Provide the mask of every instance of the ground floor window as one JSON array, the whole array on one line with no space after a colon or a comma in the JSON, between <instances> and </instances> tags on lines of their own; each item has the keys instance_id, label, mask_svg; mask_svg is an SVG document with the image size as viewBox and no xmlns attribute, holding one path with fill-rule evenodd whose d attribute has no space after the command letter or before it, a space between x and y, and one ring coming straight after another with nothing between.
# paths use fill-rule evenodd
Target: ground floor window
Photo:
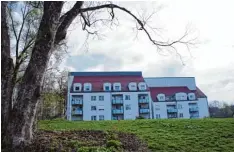
<instances>
[{"instance_id":1,"label":"ground floor window","mask_svg":"<svg viewBox=\"0 0 234 152\"><path fill-rule=\"evenodd\" d=\"M156 118L159 119L160 119L160 114L156 114Z\"/></svg>"},{"instance_id":2,"label":"ground floor window","mask_svg":"<svg viewBox=\"0 0 234 152\"><path fill-rule=\"evenodd\" d=\"M96 116L91 116L91 120L96 120Z\"/></svg>"},{"instance_id":3,"label":"ground floor window","mask_svg":"<svg viewBox=\"0 0 234 152\"><path fill-rule=\"evenodd\" d=\"M183 118L183 113L180 113L179 116L181 118Z\"/></svg>"},{"instance_id":4,"label":"ground floor window","mask_svg":"<svg viewBox=\"0 0 234 152\"><path fill-rule=\"evenodd\" d=\"M104 115L99 115L99 120L104 120Z\"/></svg>"}]
</instances>

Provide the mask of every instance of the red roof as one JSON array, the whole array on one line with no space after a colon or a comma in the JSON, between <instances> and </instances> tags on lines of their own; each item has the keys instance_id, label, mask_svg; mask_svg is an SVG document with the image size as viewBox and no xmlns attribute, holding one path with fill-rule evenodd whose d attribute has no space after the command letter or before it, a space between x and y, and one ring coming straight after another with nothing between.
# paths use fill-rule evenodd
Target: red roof
<instances>
[{"instance_id":1,"label":"red roof","mask_svg":"<svg viewBox=\"0 0 234 152\"><path fill-rule=\"evenodd\" d=\"M175 95L175 94L180 92L189 93L195 93L196 95L196 97L206 97L206 96L197 86L196 90L189 90L189 88L184 86L180 87L150 87L149 90L150 88L151 97L153 100L154 102L158 94L163 93L161 94L165 94L165 96L171 96Z\"/></svg>"},{"instance_id":2,"label":"red roof","mask_svg":"<svg viewBox=\"0 0 234 152\"><path fill-rule=\"evenodd\" d=\"M207 97L197 86L196 88L196 93L195 93L197 97L203 98L207 98Z\"/></svg>"},{"instance_id":3,"label":"red roof","mask_svg":"<svg viewBox=\"0 0 234 152\"><path fill-rule=\"evenodd\" d=\"M138 83L140 82L144 82L144 80L142 76L74 76L73 83L81 83L83 87L84 82L85 83L91 83L92 85L92 92L102 92L103 90L103 84L106 83L112 83L112 84L116 82L119 83L121 83L121 90L122 92L126 92L129 91L128 86L128 85L130 82L134 82ZM147 90L149 90L148 87ZM71 90L73 90L72 88Z\"/></svg>"}]
</instances>

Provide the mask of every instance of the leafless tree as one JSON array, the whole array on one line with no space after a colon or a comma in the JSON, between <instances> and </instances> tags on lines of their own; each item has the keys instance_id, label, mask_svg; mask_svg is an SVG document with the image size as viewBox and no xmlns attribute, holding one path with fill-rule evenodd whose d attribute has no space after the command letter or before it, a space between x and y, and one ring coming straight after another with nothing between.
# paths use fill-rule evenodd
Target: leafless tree
<instances>
[{"instance_id":1,"label":"leafless tree","mask_svg":"<svg viewBox=\"0 0 234 152\"><path fill-rule=\"evenodd\" d=\"M193 39L187 39L188 33L186 33L177 40L171 41L162 41L155 39L146 26L146 21L142 19L127 9L118 5L109 2L101 3L102 2L94 3L85 3L81 1L76 2L73 7L63 14L62 13L64 2L48 1L43 2L43 13L37 32L29 60L24 73L19 84L17 98L13 107L10 106L12 98L12 85L13 83L12 79L14 68L12 58L10 55L10 41L8 33L8 28L6 18L6 10L7 2L2 2L2 16L1 20L2 24L2 47L2 59L1 61L4 66L2 69L2 120L3 120L2 124L3 128L2 132L5 132L4 137L10 140L2 140L2 144L7 145L6 141L10 141L11 147L16 147L22 144L29 144L33 138L33 125L35 122L35 116L41 91L41 85L46 68L52 52L55 51L58 45L65 42L64 41L67 35L67 31L76 17L80 18L80 22L82 25L82 29L91 34L95 35L98 31L92 31L88 28L94 27L101 22L108 25L107 23L113 23L116 18L116 11L118 10L123 12L134 19L137 25L138 30L145 33L152 44L159 50L161 50L165 47L174 49L177 44L186 46L193 45ZM105 11L108 18L99 18L99 13ZM19 57L19 53L15 56Z\"/></svg>"}]
</instances>

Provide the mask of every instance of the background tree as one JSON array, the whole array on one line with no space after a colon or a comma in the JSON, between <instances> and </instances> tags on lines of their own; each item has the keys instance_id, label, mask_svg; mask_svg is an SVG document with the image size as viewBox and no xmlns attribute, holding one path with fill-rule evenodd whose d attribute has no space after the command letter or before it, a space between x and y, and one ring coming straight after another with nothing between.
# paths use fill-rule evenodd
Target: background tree
<instances>
[{"instance_id":1,"label":"background tree","mask_svg":"<svg viewBox=\"0 0 234 152\"><path fill-rule=\"evenodd\" d=\"M12 77L14 74L14 67L10 53L10 42L6 18L6 8L7 4L6 2L2 2L2 45L2 57L6 59L0 61L7 67L2 68L2 89L2 105L5 109L2 112L4 122L2 124L4 129L5 135L11 141L12 147L16 147L22 144L26 144L30 143L33 137L33 126L35 122L35 115L41 93L41 86L46 69L52 53L57 50L58 46L63 43L67 35L67 30L76 17L80 18L80 22L82 25L82 29L86 31L88 34L97 35L98 28L96 31L90 31L91 26L95 28L97 24L104 24L113 23L116 18L115 10L118 10L124 12L136 21L137 30L144 32L155 47L159 50L163 50L164 47L169 48L177 52L176 47L178 45L183 45L187 47L194 44L194 39L188 39L188 32L187 32L177 40L171 41L162 41L154 39L154 35L149 31L153 28L147 28L147 18L138 17L126 8L117 5L110 2L91 2L85 3L81 1L76 2L71 9L64 13L62 13L64 2L58 2L54 1L52 2L47 1L43 3L43 11L39 26L36 31L36 36L31 51L30 58L18 86L17 97L13 106L9 106L11 103L13 89L12 84L14 84ZM99 16L101 12L106 12L105 16ZM37 7L37 5L33 3L33 7ZM3 140L2 144L7 144ZM19 54L16 55L18 58Z\"/></svg>"}]
</instances>

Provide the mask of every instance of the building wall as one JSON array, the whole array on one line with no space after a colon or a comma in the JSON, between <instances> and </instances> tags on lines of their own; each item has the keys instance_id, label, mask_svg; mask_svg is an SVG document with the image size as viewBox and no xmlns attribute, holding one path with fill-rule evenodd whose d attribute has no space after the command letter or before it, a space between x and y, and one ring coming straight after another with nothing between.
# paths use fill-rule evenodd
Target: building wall
<instances>
[{"instance_id":1,"label":"building wall","mask_svg":"<svg viewBox=\"0 0 234 152\"><path fill-rule=\"evenodd\" d=\"M178 113L178 118L180 118L183 119L180 117L179 117L181 112L183 114L183 118L191 118L190 117L189 108L189 104L187 104L191 101L180 101L182 102L177 102ZM181 109L180 107L181 104Z\"/></svg>"},{"instance_id":2,"label":"building wall","mask_svg":"<svg viewBox=\"0 0 234 152\"><path fill-rule=\"evenodd\" d=\"M177 87L186 86L191 90L196 90L196 86L195 79L194 77L180 77L182 78L178 77L155 77L153 78L144 78L145 81L149 88L150 87Z\"/></svg>"},{"instance_id":3,"label":"building wall","mask_svg":"<svg viewBox=\"0 0 234 152\"><path fill-rule=\"evenodd\" d=\"M199 118L209 117L209 114L207 100L206 98L199 98L198 100L192 101L186 101L168 102L153 102L153 118L156 119L157 119L156 115L159 114L161 119L166 119L168 118L167 111L167 105L172 104L176 104L177 110L178 110L177 115L178 113L178 118L185 119L190 119L189 104L190 103L197 103L198 108ZM180 113L184 114L183 115L183 117L180 117ZM160 108L159 109L159 110L156 109Z\"/></svg>"},{"instance_id":4,"label":"building wall","mask_svg":"<svg viewBox=\"0 0 234 152\"><path fill-rule=\"evenodd\" d=\"M83 93L83 120L91 120L91 116L96 116L97 120L99 120L99 115L104 115L104 120L111 120L111 114L110 116L111 110L111 97L110 93L106 92L101 92L103 93ZM96 101L91 101L91 96L96 96ZM103 101L99 101L99 96L104 96L104 100ZM96 106L96 110L94 111L91 110L91 106ZM102 107L104 107L104 110L102 111L98 110Z\"/></svg>"},{"instance_id":5,"label":"building wall","mask_svg":"<svg viewBox=\"0 0 234 152\"><path fill-rule=\"evenodd\" d=\"M69 119L67 120L72 120L71 111L72 110L71 107L72 107L71 103L72 95L83 95L83 120L91 120L91 116L96 116L97 120L99 120L99 115L104 115L104 119L107 120L112 120L112 95L118 94L122 94L123 96L123 103L124 115L123 113L124 119L128 119L135 120L139 115L139 110L138 95L141 94L147 94L149 97L150 99L150 93L148 92L102 92L96 93L92 92L90 93L70 93L69 98L69 104L67 105L71 106L67 108L69 116L68 117ZM96 101L91 101L91 96L96 96ZM104 101L99 101L99 96L104 96ZM91 110L91 106L96 106L96 110L94 111ZM127 95L130 95L130 100L126 100L125 96ZM130 105L131 109L130 110L126 110L126 106L129 105ZM100 111L99 109L100 105L102 107L104 107L104 111ZM149 101L149 106L150 112L151 110L151 105ZM149 115L149 118L152 118L151 112L148 115Z\"/></svg>"},{"instance_id":6,"label":"building wall","mask_svg":"<svg viewBox=\"0 0 234 152\"><path fill-rule=\"evenodd\" d=\"M198 98L199 102L198 101L199 109L199 118L209 117L209 115L208 102L207 98Z\"/></svg>"}]
</instances>

